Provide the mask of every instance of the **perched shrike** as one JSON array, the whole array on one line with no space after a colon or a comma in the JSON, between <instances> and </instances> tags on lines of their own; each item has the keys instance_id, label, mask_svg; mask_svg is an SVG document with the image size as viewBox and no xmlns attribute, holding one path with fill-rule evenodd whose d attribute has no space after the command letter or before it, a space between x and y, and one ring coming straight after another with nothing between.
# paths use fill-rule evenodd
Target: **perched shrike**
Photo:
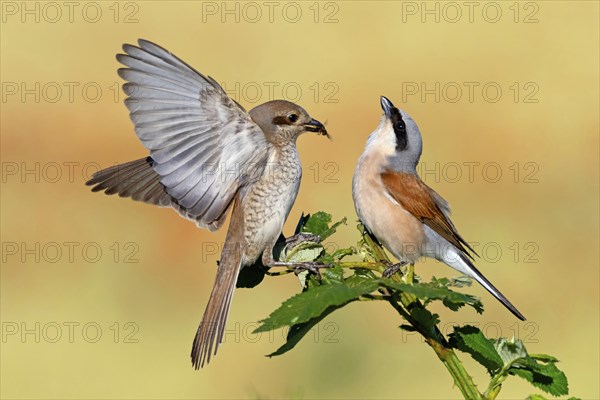
<instances>
[{"instance_id":1,"label":"perched shrike","mask_svg":"<svg viewBox=\"0 0 600 400\"><path fill-rule=\"evenodd\" d=\"M422 151L422 137L416 124L406 112L397 108L386 98L382 96L381 103L384 113L377 128L369 137L364 151L360 157L353 179L353 197L357 214L364 225L402 264L409 263L413 264L422 256L431 257L476 280L516 316L521 320L525 320L524 316L480 273L472 263L473 257L469 254L468 250L476 254L469 244L460 236L450 218L450 209L447 202L438 194L421 180L416 170Z\"/></svg>"},{"instance_id":2,"label":"perched shrike","mask_svg":"<svg viewBox=\"0 0 600 400\"><path fill-rule=\"evenodd\" d=\"M128 68L119 69L119 74L126 82L123 88L128 97L125 101L138 137L150 152L150 156L99 171L86 183L94 186L92 190L105 192L163 207L170 207L199 226L213 231L220 228L230 210L232 215L212 292L194 341L191 354L192 364L197 369L209 362L222 340L233 294L240 269L262 258L263 265L289 265L273 261L273 249L297 195L301 176L301 166L296 146L297 136L307 131L328 136L325 127L296 104L281 99L264 103L247 112L226 94L215 80L200 73L162 47L145 40L139 40L138 46L125 44L117 59Z\"/></svg>"}]
</instances>

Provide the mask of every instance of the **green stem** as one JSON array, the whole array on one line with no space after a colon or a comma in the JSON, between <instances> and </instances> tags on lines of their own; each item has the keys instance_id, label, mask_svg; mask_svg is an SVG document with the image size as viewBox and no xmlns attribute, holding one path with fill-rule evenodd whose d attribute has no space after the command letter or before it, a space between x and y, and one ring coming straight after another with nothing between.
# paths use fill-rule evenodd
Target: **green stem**
<instances>
[{"instance_id":1,"label":"green stem","mask_svg":"<svg viewBox=\"0 0 600 400\"><path fill-rule=\"evenodd\" d=\"M423 305L416 296L403 292L395 294L386 289L381 289L383 296L402 317L407 320L416 331L420 333L446 367L465 399L470 400L484 400L471 377L437 326L432 329L422 325L412 317L411 311L418 308L424 309ZM353 262L335 262L343 268L358 269L366 269L381 273L391 265L389 258L379 243L367 233L363 233L363 240L374 259L373 261ZM412 284L413 280L412 264L403 278L400 274L391 275L391 279L397 282ZM367 295L360 297L362 301L380 300L381 296ZM491 394L490 400L494 399L498 393L488 389L486 395ZM495 389L501 382L500 380L493 388L490 382L490 388ZM362 225L358 225L361 232L365 232Z\"/></svg>"},{"instance_id":2,"label":"green stem","mask_svg":"<svg viewBox=\"0 0 600 400\"><path fill-rule=\"evenodd\" d=\"M476 385L451 347L449 347L443 335L436 325L435 332L429 332L416 321L412 317L409 311L415 308L424 308L423 304L413 295L405 293L401 293L399 299L402 306L399 305L393 297L389 298L390 303L423 337L446 367L465 399L470 400L482 400L483 398ZM373 254L380 264L378 271L385 269L384 263L389 263L389 259L382 247L367 234L363 234L363 239L366 245L371 249ZM402 282L402 279L397 273L391 277L396 281ZM412 276L408 276L411 281L406 283L412 283Z\"/></svg>"},{"instance_id":3,"label":"green stem","mask_svg":"<svg viewBox=\"0 0 600 400\"><path fill-rule=\"evenodd\" d=\"M492 378L487 389L483 395L484 399L489 400L495 400L500 391L502 384L508 375L508 370L510 366L507 367L504 367L501 371Z\"/></svg>"},{"instance_id":4,"label":"green stem","mask_svg":"<svg viewBox=\"0 0 600 400\"><path fill-rule=\"evenodd\" d=\"M508 370L512 367L516 360L513 361L503 366L501 370L493 376L486 390L483 395L485 400L495 400L501 389L502 384L508 376Z\"/></svg>"},{"instance_id":5,"label":"green stem","mask_svg":"<svg viewBox=\"0 0 600 400\"><path fill-rule=\"evenodd\" d=\"M482 397L471 377L467 372L462 363L458 358L452 349L440 346L439 342L431 343L428 342L435 351L439 358L444 364L454 379L455 382L461 391L465 399L482 399Z\"/></svg>"},{"instance_id":6,"label":"green stem","mask_svg":"<svg viewBox=\"0 0 600 400\"><path fill-rule=\"evenodd\" d=\"M368 269L376 272L380 272L380 273L384 271L386 267L384 263L378 262L335 262L343 268L356 269Z\"/></svg>"}]
</instances>

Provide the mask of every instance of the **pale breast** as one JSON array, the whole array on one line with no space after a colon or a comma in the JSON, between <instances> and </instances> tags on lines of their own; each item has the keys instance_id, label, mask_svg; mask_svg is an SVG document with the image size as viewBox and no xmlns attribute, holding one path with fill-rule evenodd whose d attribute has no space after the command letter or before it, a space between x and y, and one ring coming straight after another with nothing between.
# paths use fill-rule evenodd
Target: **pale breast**
<instances>
[{"instance_id":1,"label":"pale breast","mask_svg":"<svg viewBox=\"0 0 600 400\"><path fill-rule=\"evenodd\" d=\"M383 160L377 159L384 156L378 154L362 154L353 179L353 193L356 212L360 219L367 228L383 245L389 251L397 258L404 261L414 262L422 255L422 251L426 238L422 223L406 210L387 193L380 176L381 172L378 166L383 165Z\"/></svg>"},{"instance_id":2,"label":"pale breast","mask_svg":"<svg viewBox=\"0 0 600 400\"><path fill-rule=\"evenodd\" d=\"M295 146L284 148L270 157L269 162L262 176L249 190L244 199L244 214L245 240L248 246L245 259L246 263L251 263L260 257L265 247L272 245L278 239L286 219L296 198L302 174L300 161Z\"/></svg>"}]
</instances>

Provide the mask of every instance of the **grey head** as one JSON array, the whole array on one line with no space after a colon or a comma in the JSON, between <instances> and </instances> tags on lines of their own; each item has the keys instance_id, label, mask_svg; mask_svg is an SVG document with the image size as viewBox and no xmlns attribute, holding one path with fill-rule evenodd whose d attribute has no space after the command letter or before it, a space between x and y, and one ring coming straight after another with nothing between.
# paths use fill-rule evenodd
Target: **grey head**
<instances>
[{"instance_id":1,"label":"grey head","mask_svg":"<svg viewBox=\"0 0 600 400\"><path fill-rule=\"evenodd\" d=\"M277 144L283 144L291 141L295 141L299 135L305 132L313 132L330 137L322 123L312 118L303 108L296 104L285 100L274 100L262 104L252 109L249 113L251 118L263 131L267 140L272 143Z\"/></svg>"},{"instance_id":2,"label":"grey head","mask_svg":"<svg viewBox=\"0 0 600 400\"><path fill-rule=\"evenodd\" d=\"M396 108L388 98L382 95L380 101L384 114L379 128L384 130L383 134L388 138L387 143L393 143L395 147L393 155L388 157L391 164L397 171L414 172L419 161L422 151L422 139L420 131L414 120L403 110Z\"/></svg>"}]
</instances>

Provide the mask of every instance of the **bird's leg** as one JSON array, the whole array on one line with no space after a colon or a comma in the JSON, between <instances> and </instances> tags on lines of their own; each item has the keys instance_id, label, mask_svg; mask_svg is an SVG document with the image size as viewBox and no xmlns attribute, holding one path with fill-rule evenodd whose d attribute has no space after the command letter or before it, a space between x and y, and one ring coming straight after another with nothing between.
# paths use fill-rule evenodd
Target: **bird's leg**
<instances>
[{"instance_id":1,"label":"bird's leg","mask_svg":"<svg viewBox=\"0 0 600 400\"><path fill-rule=\"evenodd\" d=\"M322 268L329 268L334 265L325 264L315 261L298 262L276 261L273 258L273 246L267 246L263 253L262 260L263 265L270 268L273 267L284 267L289 268L291 273L292 269L297 274L303 271L309 271L321 278L321 273L319 270ZM300 234L301 235L305 235L293 240L299 243L309 240L312 241L318 235ZM286 273L280 273L274 272L270 273L266 273L270 275L282 275ZM294 238L299 235L295 235L290 238Z\"/></svg>"},{"instance_id":2,"label":"bird's leg","mask_svg":"<svg viewBox=\"0 0 600 400\"><path fill-rule=\"evenodd\" d=\"M404 261L398 262L400 263L393 264L388 261L383 260L383 263L386 264L387 268L383 271L383 277L388 278L389 278L396 273L400 271L402 270L400 269L408 263Z\"/></svg>"},{"instance_id":3,"label":"bird's leg","mask_svg":"<svg viewBox=\"0 0 600 400\"><path fill-rule=\"evenodd\" d=\"M275 272L265 271L265 274L269 276L279 276L288 274L292 272L298 274L303 271L307 271L315 273L320 280L321 277L319 269L323 268L328 268L333 266L329 264L325 264L317 262L291 262L275 261L271 255L270 260L268 256L262 260L263 265L269 268L274 267L286 267L287 270Z\"/></svg>"},{"instance_id":4,"label":"bird's leg","mask_svg":"<svg viewBox=\"0 0 600 400\"><path fill-rule=\"evenodd\" d=\"M264 273L269 276L279 276L286 275L294 271L291 270L287 270L274 272L271 272L267 270L265 270ZM271 267L269 266L268 266L269 268Z\"/></svg>"},{"instance_id":5,"label":"bird's leg","mask_svg":"<svg viewBox=\"0 0 600 400\"><path fill-rule=\"evenodd\" d=\"M319 279L321 278L320 269L325 268L330 268L334 266L330 264L326 264L314 261L312 262L289 262L275 261L268 267L286 267L292 270L297 274L298 274L304 271L308 271L314 273Z\"/></svg>"},{"instance_id":6,"label":"bird's leg","mask_svg":"<svg viewBox=\"0 0 600 400\"><path fill-rule=\"evenodd\" d=\"M285 275L292 272L292 270L287 270L275 272L270 272L267 270L276 265L276 263L273 257L273 250L276 245L270 245L265 248L262 254L262 266L266 267L265 274L269 276L276 276Z\"/></svg>"},{"instance_id":7,"label":"bird's leg","mask_svg":"<svg viewBox=\"0 0 600 400\"><path fill-rule=\"evenodd\" d=\"M286 262L278 261L271 265L278 266L284 266L294 270L295 273L298 274L303 271L308 271L313 273L320 278L320 269L332 267L332 265L313 261L314 262ZM285 239L285 245L289 248L293 248L305 242L321 243L321 237L318 235L307 233L298 233Z\"/></svg>"}]
</instances>

